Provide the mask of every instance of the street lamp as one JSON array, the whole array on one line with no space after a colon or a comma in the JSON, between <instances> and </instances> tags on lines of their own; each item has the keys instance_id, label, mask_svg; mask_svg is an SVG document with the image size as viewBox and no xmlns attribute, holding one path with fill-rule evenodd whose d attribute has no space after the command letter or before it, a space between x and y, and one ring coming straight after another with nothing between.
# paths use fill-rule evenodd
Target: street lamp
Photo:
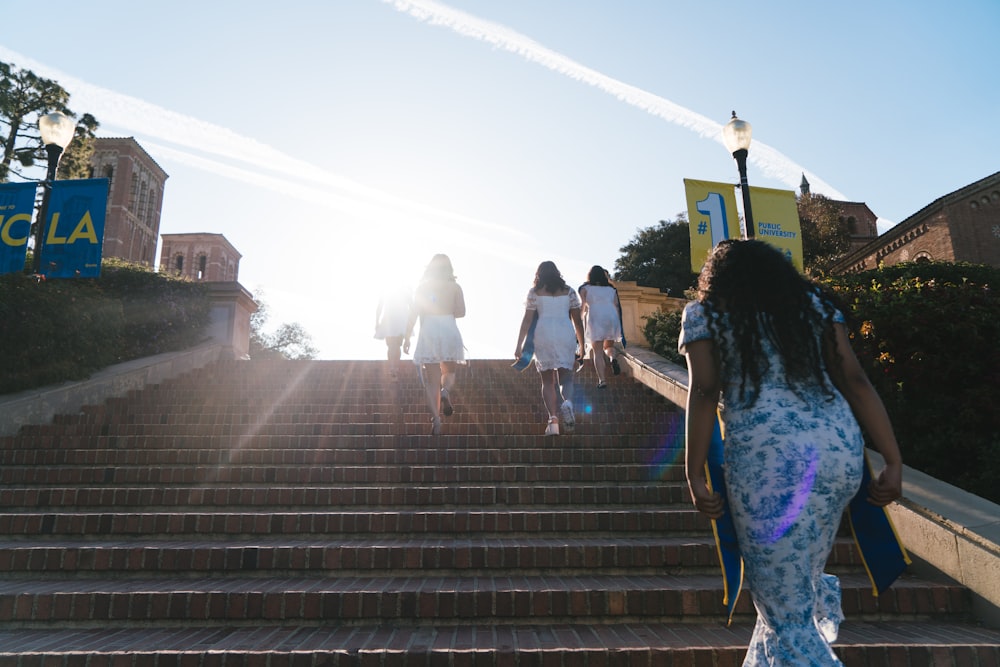
<instances>
[{"instance_id":1,"label":"street lamp","mask_svg":"<svg viewBox=\"0 0 1000 667\"><path fill-rule=\"evenodd\" d=\"M47 174L46 179L43 183L44 192L39 217L36 223L33 256L33 273L38 274L40 270L41 251L43 246L48 205L51 193L52 184L55 180L58 163L63 151L74 137L76 125L72 119L59 111L39 117L38 124L42 142L45 146L47 154Z\"/></svg>"},{"instance_id":2,"label":"street lamp","mask_svg":"<svg viewBox=\"0 0 1000 667\"><path fill-rule=\"evenodd\" d=\"M737 163L743 200L745 230L747 239L755 238L755 226L753 220L748 182L746 161L751 140L752 129L749 123L738 118L733 110L731 120L723 128L723 138L726 148L730 151Z\"/></svg>"}]
</instances>

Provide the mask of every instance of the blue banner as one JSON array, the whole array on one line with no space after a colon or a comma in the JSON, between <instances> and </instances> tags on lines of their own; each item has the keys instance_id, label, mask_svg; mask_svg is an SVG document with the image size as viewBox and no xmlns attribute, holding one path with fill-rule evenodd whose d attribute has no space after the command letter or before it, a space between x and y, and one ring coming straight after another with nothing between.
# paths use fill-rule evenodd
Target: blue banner
<instances>
[{"instance_id":1,"label":"blue banner","mask_svg":"<svg viewBox=\"0 0 1000 667\"><path fill-rule=\"evenodd\" d=\"M44 238L41 254L40 273L51 278L98 277L100 273L108 186L108 178L93 179L73 179L53 182L47 212Z\"/></svg>"},{"instance_id":2,"label":"blue banner","mask_svg":"<svg viewBox=\"0 0 1000 667\"><path fill-rule=\"evenodd\" d=\"M0 274L22 271L25 267L27 244L30 232L37 183L32 182L0 184Z\"/></svg>"}]
</instances>

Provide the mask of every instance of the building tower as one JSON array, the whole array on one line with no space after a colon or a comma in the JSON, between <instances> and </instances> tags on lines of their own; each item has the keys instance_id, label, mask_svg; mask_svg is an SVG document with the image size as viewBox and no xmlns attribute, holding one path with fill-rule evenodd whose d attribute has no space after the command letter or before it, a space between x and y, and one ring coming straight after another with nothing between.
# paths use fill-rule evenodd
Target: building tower
<instances>
[{"instance_id":1,"label":"building tower","mask_svg":"<svg viewBox=\"0 0 1000 667\"><path fill-rule=\"evenodd\" d=\"M223 235L210 233L183 233L179 234L163 234L162 241L160 272L186 277L194 281L219 282L236 282L238 278L240 254Z\"/></svg>"},{"instance_id":2,"label":"building tower","mask_svg":"<svg viewBox=\"0 0 1000 667\"><path fill-rule=\"evenodd\" d=\"M164 185L168 175L132 137L122 138L96 138L94 144L94 154L91 160L91 178L109 178L109 189L102 254L103 258L117 257L135 263L153 266L159 234Z\"/></svg>"}]
</instances>

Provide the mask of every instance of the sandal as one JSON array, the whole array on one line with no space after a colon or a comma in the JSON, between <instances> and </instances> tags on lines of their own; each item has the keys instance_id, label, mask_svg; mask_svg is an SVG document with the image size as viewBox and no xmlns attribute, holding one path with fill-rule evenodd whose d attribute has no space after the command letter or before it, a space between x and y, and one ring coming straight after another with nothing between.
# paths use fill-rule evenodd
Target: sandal
<instances>
[{"instance_id":1,"label":"sandal","mask_svg":"<svg viewBox=\"0 0 1000 667\"><path fill-rule=\"evenodd\" d=\"M447 389L442 389L441 392L441 398L440 398L442 414L447 417L453 415L453 407L450 401L449 393Z\"/></svg>"},{"instance_id":2,"label":"sandal","mask_svg":"<svg viewBox=\"0 0 1000 667\"><path fill-rule=\"evenodd\" d=\"M545 436L559 436L559 425L557 417L550 417L546 429L544 433Z\"/></svg>"}]
</instances>

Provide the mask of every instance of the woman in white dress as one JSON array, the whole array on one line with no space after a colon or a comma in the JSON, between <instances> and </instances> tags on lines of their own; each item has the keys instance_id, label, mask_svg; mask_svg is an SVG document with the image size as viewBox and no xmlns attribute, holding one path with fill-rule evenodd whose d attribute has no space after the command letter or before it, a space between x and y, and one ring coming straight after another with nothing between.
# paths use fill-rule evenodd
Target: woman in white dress
<instances>
[{"instance_id":1,"label":"woman in white dress","mask_svg":"<svg viewBox=\"0 0 1000 667\"><path fill-rule=\"evenodd\" d=\"M579 292L581 300L586 342L598 376L598 388L606 388L606 354L615 376L621 372L615 344L622 340L621 309L617 291L609 282L608 273L603 267L594 265L588 275L588 282L581 286Z\"/></svg>"},{"instance_id":2,"label":"woman in white dress","mask_svg":"<svg viewBox=\"0 0 1000 667\"><path fill-rule=\"evenodd\" d=\"M533 324L534 361L541 378L542 399L548 414L545 435L559 435L560 417L565 432L572 432L575 427L575 416L572 400L573 372L578 350L581 354L585 346L581 314L581 303L575 290L568 286L554 263L546 260L537 269L533 286L528 293L515 351L515 359L520 358Z\"/></svg>"},{"instance_id":3,"label":"woman in white dress","mask_svg":"<svg viewBox=\"0 0 1000 667\"><path fill-rule=\"evenodd\" d=\"M743 559L744 575L757 611L757 620L743 667L842 665L831 647L843 616L838 577L823 572L844 510L859 488L864 464L862 426L885 459L885 468L868 488L869 502L882 507L901 495L901 455L886 411L850 346L844 315L831 296L801 275L777 248L756 240L720 242L701 271L697 300L685 306L678 349L687 356L689 377L686 464L689 491L697 510L716 520L728 503ZM724 451L725 499L707 487L705 464L721 394L725 438Z\"/></svg>"},{"instance_id":4,"label":"woman in white dress","mask_svg":"<svg viewBox=\"0 0 1000 667\"><path fill-rule=\"evenodd\" d=\"M455 320L465 316L466 310L463 290L457 283L451 262L447 255L437 254L431 259L415 292L403 348L404 352L409 352L410 341L416 322L420 322L419 336L412 360L420 366L422 380L432 418L432 435L439 435L441 431L441 415L448 416L454 413L450 395L455 384L457 365L465 362L463 341Z\"/></svg>"},{"instance_id":5,"label":"woman in white dress","mask_svg":"<svg viewBox=\"0 0 1000 667\"><path fill-rule=\"evenodd\" d=\"M408 289L397 286L384 292L377 305L374 338L385 341L387 348L388 372L392 379L398 379L398 373L401 368L401 349L407 330L410 313L411 296Z\"/></svg>"}]
</instances>

